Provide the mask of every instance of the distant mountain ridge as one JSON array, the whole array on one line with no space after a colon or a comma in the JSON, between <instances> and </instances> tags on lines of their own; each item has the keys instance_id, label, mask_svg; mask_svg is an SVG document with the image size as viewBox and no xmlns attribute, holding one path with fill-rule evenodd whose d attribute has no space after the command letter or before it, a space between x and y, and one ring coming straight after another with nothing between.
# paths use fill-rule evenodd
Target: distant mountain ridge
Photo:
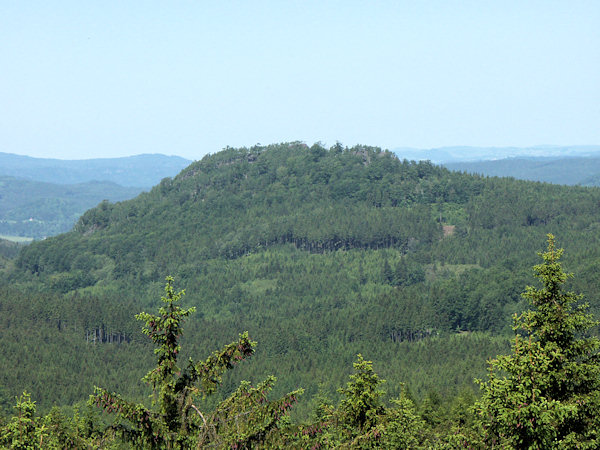
<instances>
[{"instance_id":1,"label":"distant mountain ridge","mask_svg":"<svg viewBox=\"0 0 600 450\"><path fill-rule=\"evenodd\" d=\"M149 188L160 182L163 178L173 176L189 165L192 161L176 156L169 156L161 154L142 154L133 156L116 158L103 158L76 160L64 160L32 157L0 152L0 175L18 177L43 182L62 184L70 184L83 183L91 181L109 181L124 186L130 187Z\"/></svg>"},{"instance_id":2,"label":"distant mountain ridge","mask_svg":"<svg viewBox=\"0 0 600 450\"><path fill-rule=\"evenodd\" d=\"M557 184L589 186L600 186L600 157L570 157L557 159L547 158L533 158L529 159L519 158L512 158L490 161L464 162L457 162L444 164L448 169L489 176L512 177L519 179L546 182Z\"/></svg>"},{"instance_id":3,"label":"distant mountain ridge","mask_svg":"<svg viewBox=\"0 0 600 450\"><path fill-rule=\"evenodd\" d=\"M459 162L493 160L512 158L545 158L558 159L568 157L600 157L600 145L581 145L563 146L541 145L529 147L486 147L452 146L428 149L420 149L404 147L396 148L392 150L400 159L415 160L428 160L437 164L443 164Z\"/></svg>"}]
</instances>

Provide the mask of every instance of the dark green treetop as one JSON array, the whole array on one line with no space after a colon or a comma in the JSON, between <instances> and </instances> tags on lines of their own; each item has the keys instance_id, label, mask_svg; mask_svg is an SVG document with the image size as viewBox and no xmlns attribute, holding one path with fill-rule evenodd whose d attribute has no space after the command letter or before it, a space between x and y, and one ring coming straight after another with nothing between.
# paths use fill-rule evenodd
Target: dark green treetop
<instances>
[{"instance_id":1,"label":"dark green treetop","mask_svg":"<svg viewBox=\"0 0 600 450\"><path fill-rule=\"evenodd\" d=\"M374 370L372 362L365 360L360 353L353 365L354 371L345 387L337 390L343 396L337 408L329 404L326 400L321 402L317 408L315 422L305 426L301 426L297 441L288 444L292 447L313 448L417 448L423 439L424 423L419 416L413 403L406 395L406 391L403 385L400 397L392 400L392 407L386 407L383 402L385 392L380 388L384 382Z\"/></svg>"},{"instance_id":2,"label":"dark green treetop","mask_svg":"<svg viewBox=\"0 0 600 450\"><path fill-rule=\"evenodd\" d=\"M359 354L355 363L353 364L355 373L350 376L351 381L348 382L346 388L341 388L338 390L344 397L341 402L340 407L343 424L354 432L360 432L370 429L377 421L377 416L383 413L384 409L381 398L385 392L378 388L386 380L381 380L378 375L373 369L371 361L365 361L362 355Z\"/></svg>"},{"instance_id":3,"label":"dark green treetop","mask_svg":"<svg viewBox=\"0 0 600 450\"><path fill-rule=\"evenodd\" d=\"M490 369L487 382L480 382L483 396L476 406L484 445L517 448L597 448L600 443L598 432L598 413L600 409L600 365L598 359L599 339L584 334L598 323L586 312L588 304L578 304L581 296L564 289L564 284L572 275L564 272L560 262L563 250L555 248L555 237L548 234L548 250L540 255L544 261L533 268L542 286L538 288L529 285L523 294L533 308L514 318L514 329L523 333L516 335L512 354L502 356L490 361Z\"/></svg>"}]
</instances>

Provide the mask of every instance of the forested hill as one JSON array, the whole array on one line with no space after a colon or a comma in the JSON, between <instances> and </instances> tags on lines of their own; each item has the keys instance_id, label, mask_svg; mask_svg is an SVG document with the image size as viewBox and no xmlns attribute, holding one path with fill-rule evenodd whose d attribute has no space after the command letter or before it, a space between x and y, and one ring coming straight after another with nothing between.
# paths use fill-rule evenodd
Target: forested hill
<instances>
[{"instance_id":1,"label":"forested hill","mask_svg":"<svg viewBox=\"0 0 600 450\"><path fill-rule=\"evenodd\" d=\"M272 373L280 379L281 390L306 387L308 400L321 391L336 396L335 388L342 386L357 352L372 360L389 383L389 395L398 395L403 380L418 398L430 391L454 392L485 372L485 359L502 350L512 313L522 308L521 293L528 282L531 268L550 231L566 249L565 265L577 274L576 283L598 312L600 239L600 190L467 175L422 162L401 161L388 151L364 146L349 148L292 143L226 150L204 158L134 199L114 204L105 202L85 213L71 232L24 247L5 279L11 284L0 297L2 311L12 311L7 333L0 335L0 344L12 348L5 338L33 328L39 341L28 354L6 351L28 370L0 373L13 393L18 382L26 386L42 404L76 401L92 383L109 387L112 381L132 392L148 366L139 357L138 325L130 318L136 312L154 305L165 276L170 274L187 293L185 301L199 310L187 326L185 347L196 357L247 330L259 344L256 358L235 376L247 378ZM127 345L114 346L106 336L127 336ZM78 351L66 359L60 353L67 341ZM102 351L88 343L90 335L103 344ZM69 380L72 369L82 374L73 385ZM48 393L48 379L58 380ZM306 413L313 403L298 407ZM44 360L44 371L34 368ZM28 303L19 303L20 291Z\"/></svg>"},{"instance_id":2,"label":"forested hill","mask_svg":"<svg viewBox=\"0 0 600 450\"><path fill-rule=\"evenodd\" d=\"M282 244L290 244L299 249L317 252L337 250L394 248L406 253L438 252L425 257L440 262L488 265L514 250L535 244L519 243L513 247L504 245L499 254L481 248L471 249L480 233L490 234L501 229L511 230L509 240L518 242L520 234L535 231L541 237L546 229L571 228L581 222L595 223L598 191L593 189L564 189L554 186L480 177L454 173L426 162L399 161L391 153L363 146L346 149L335 147L329 150L317 145L310 148L300 143L225 150L191 165L173 179L165 179L150 192L130 201L111 204L106 202L84 214L76 225L74 232L32 247L19 258L19 267L37 274L71 271L75 257L90 253L90 257L107 256L115 266L110 275L115 278L132 277L142 280L161 279L163 274L182 272L189 264L191 271L200 261L212 258L235 258ZM456 252L441 252L449 243L440 243L444 225L456 235L449 242L473 242ZM48 263L36 264L38 256L47 258L46 252L54 255ZM118 258L113 253L118 248Z\"/></svg>"},{"instance_id":3,"label":"forested hill","mask_svg":"<svg viewBox=\"0 0 600 450\"><path fill-rule=\"evenodd\" d=\"M441 219L456 224L454 208L443 205L461 205L482 192L484 181L452 173L425 162L415 163L397 160L391 153L367 147L325 149L317 145L310 148L300 143L248 149L227 149L191 165L173 179L165 179L149 193L143 194L133 201L114 204L105 203L85 213L76 225L74 232L31 247L19 259L18 268L40 275L71 271L75 260L87 255L94 260L104 254L114 267L110 273L113 278L134 278L146 281L161 279L163 274L198 270L198 262L213 258L237 258L257 251L288 244L298 249L313 252L338 250L395 248L405 253L430 246L442 237ZM120 247L117 258L111 251Z\"/></svg>"}]
</instances>

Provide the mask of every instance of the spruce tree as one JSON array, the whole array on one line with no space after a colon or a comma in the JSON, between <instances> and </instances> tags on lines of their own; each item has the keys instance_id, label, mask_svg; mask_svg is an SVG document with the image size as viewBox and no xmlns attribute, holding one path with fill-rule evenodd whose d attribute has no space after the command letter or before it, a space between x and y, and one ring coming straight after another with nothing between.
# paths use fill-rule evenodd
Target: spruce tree
<instances>
[{"instance_id":1,"label":"spruce tree","mask_svg":"<svg viewBox=\"0 0 600 450\"><path fill-rule=\"evenodd\" d=\"M145 322L144 333L149 336L156 346L157 364L142 380L153 387L153 408L127 401L119 395L97 387L89 401L107 412L116 414L118 421L110 428L121 433L122 437L138 448L202 448L206 447L229 448L244 448L267 441L278 427L281 420L302 393L301 388L273 401L268 400L267 395L277 379L271 376L253 388L249 382L242 382L240 388L210 411L201 411L197 404L200 399L215 392L221 383L223 374L237 363L253 355L256 343L250 340L247 333L241 334L238 340L213 353L204 361L194 361L190 358L184 370L178 366L179 344L183 322L196 308L183 309L178 304L185 291L174 292L172 277L167 277L165 295L161 299L164 304L157 314L141 313L135 317Z\"/></svg>"},{"instance_id":2,"label":"spruce tree","mask_svg":"<svg viewBox=\"0 0 600 450\"><path fill-rule=\"evenodd\" d=\"M403 387L401 397L392 400L393 407L385 407L383 403L384 391L380 389L385 380L380 379L374 369L371 361L366 361L360 353L354 365L354 372L345 388L337 389L343 396L337 409L326 402L320 402L316 412L316 421L309 425L300 427L296 442L288 443L291 448L325 448L350 449L387 448L391 449L404 448L415 448L421 443L425 424L417 412L414 404Z\"/></svg>"},{"instance_id":3,"label":"spruce tree","mask_svg":"<svg viewBox=\"0 0 600 450\"><path fill-rule=\"evenodd\" d=\"M563 250L555 248L555 237L548 234L548 250L540 254L544 262L533 267L541 287L528 286L522 296L529 301L531 308L513 319L516 334L511 353L490 361L488 380L480 383L483 394L476 407L483 444L487 447L530 448L598 448L600 441L598 434L600 422L597 418L600 411L600 366L598 358L600 342L597 337L589 336L589 332L597 323L587 311L588 305L580 302L581 296L564 289L564 283L573 275L564 272L560 262Z\"/></svg>"}]
</instances>

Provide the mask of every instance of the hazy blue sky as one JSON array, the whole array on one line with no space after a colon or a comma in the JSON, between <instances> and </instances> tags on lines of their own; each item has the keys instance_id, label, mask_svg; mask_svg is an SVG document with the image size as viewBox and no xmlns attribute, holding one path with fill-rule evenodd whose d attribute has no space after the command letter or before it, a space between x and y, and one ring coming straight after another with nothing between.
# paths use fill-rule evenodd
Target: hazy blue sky
<instances>
[{"instance_id":1,"label":"hazy blue sky","mask_svg":"<svg viewBox=\"0 0 600 450\"><path fill-rule=\"evenodd\" d=\"M0 6L0 151L41 157L80 158L121 156L143 153L177 154L192 159L229 147L290 141L377 145L386 148L406 146L424 148L452 145L493 146L551 144L600 144L600 1L557 1L225 1L1 1Z\"/></svg>"}]
</instances>

